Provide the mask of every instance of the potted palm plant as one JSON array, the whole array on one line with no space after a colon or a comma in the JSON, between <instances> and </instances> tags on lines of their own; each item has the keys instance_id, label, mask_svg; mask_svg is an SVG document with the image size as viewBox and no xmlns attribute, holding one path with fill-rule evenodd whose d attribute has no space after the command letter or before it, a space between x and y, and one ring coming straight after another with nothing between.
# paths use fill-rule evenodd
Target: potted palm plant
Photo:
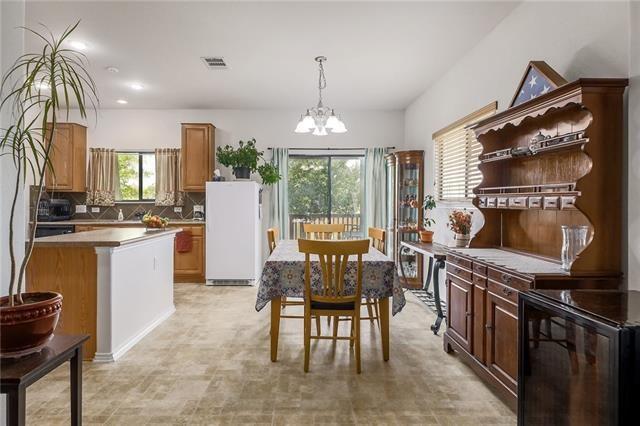
<instances>
[{"instance_id":1,"label":"potted palm plant","mask_svg":"<svg viewBox=\"0 0 640 426\"><path fill-rule=\"evenodd\" d=\"M25 273L33 250L37 218L37 209L31 209L28 235L24 257L20 261L14 250L16 208L20 192L24 190L28 181L32 180L36 189L35 206L39 201L43 190L45 171L56 173L51 167L50 152L56 140L56 127L61 116L68 119L71 108L77 109L82 118L86 118L87 108L95 109L97 104L96 85L88 72L86 58L82 53L66 48L66 41L78 26L78 22L56 37L47 29L41 33L27 28L27 32L40 39L43 45L38 52L25 54L18 58L3 77L0 87L0 109L6 109L11 118L8 126L0 132L0 155L9 155L15 167L15 182L9 219L10 286L8 296L0 298L0 357L20 356L40 350L52 336L62 307L62 295L54 292L24 292Z\"/></svg>"},{"instance_id":2,"label":"potted palm plant","mask_svg":"<svg viewBox=\"0 0 640 426\"><path fill-rule=\"evenodd\" d=\"M434 219L430 217L430 212L436 207L436 203L435 198L431 195L427 195L424 199L422 207L424 212L423 227L419 232L421 242L428 243L433 243L433 236L434 232L431 230L429 228L436 223Z\"/></svg>"},{"instance_id":3,"label":"potted palm plant","mask_svg":"<svg viewBox=\"0 0 640 426\"><path fill-rule=\"evenodd\" d=\"M218 162L227 167L231 167L234 175L236 179L249 180L251 174L257 171L261 177L263 184L270 185L277 183L281 178L277 168L272 164L265 161L263 157L264 153L256 148L256 140L254 138L246 142L239 140L239 148L234 148L229 145L217 148L217 152ZM261 160L263 163L258 165Z\"/></svg>"}]
</instances>

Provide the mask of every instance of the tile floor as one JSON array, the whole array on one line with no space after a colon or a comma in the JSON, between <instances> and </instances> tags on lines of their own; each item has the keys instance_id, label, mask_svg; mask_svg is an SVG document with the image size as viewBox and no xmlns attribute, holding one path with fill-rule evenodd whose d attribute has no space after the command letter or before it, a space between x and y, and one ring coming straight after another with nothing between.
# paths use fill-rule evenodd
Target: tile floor
<instances>
[{"instance_id":1,"label":"tile floor","mask_svg":"<svg viewBox=\"0 0 640 426\"><path fill-rule=\"evenodd\" d=\"M129 425L158 424L292 424L413 424L480 425L515 424L515 417L461 361L442 351L442 340L427 330L434 317L417 298L407 292L407 307L391 320L391 360L383 363L377 329L363 325L362 354L362 375L357 375L348 342L312 341L311 372L303 373L302 323L298 320L282 320L278 363L269 361L269 308L254 312L256 287L211 287L177 283L175 295L177 312L117 362L108 364L84 363L84 424L116 424ZM68 369L62 367L27 390L27 425L68 424ZM348 323L344 321L342 331L347 332Z\"/></svg>"}]
</instances>

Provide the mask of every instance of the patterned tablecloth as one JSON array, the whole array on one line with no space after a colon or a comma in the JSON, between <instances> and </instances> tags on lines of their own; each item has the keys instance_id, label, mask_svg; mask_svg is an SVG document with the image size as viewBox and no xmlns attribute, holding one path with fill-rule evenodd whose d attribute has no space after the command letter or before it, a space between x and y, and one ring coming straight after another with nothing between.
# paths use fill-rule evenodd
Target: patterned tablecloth
<instances>
[{"instance_id":1,"label":"patterned tablecloth","mask_svg":"<svg viewBox=\"0 0 640 426\"><path fill-rule=\"evenodd\" d=\"M297 240L284 240L278 242L274 252L270 255L265 264L260 281L255 308L259 312L273 298L282 296L293 297L304 297L304 254L299 252ZM363 279L362 296L375 299L387 297L393 297L392 311L393 315L401 311L406 302L402 288L393 261L375 248L371 247L368 254L363 255ZM352 293L354 292L357 269L356 260L354 256L348 263L345 278L345 288ZM321 271L318 260L314 262L312 256L312 267L311 282L313 291L319 291L322 287Z\"/></svg>"}]
</instances>

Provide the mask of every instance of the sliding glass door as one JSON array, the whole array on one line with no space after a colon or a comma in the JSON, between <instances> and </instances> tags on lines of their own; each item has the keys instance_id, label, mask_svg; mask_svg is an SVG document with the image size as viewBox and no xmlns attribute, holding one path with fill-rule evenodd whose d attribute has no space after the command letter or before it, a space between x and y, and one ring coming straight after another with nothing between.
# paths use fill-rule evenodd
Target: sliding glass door
<instances>
[{"instance_id":1,"label":"sliding glass door","mask_svg":"<svg viewBox=\"0 0 640 426\"><path fill-rule=\"evenodd\" d=\"M302 223L345 223L348 236L363 236L362 224L364 183L364 156L341 156L337 155L315 156L290 155L289 160L289 173L288 180L290 224L290 234L292 238L302 237Z\"/></svg>"}]
</instances>

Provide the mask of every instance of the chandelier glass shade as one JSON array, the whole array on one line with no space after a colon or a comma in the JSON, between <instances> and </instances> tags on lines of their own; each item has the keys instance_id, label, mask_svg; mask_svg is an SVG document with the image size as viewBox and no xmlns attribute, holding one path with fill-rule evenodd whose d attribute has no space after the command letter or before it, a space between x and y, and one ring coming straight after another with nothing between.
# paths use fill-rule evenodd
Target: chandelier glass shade
<instances>
[{"instance_id":1,"label":"chandelier glass shade","mask_svg":"<svg viewBox=\"0 0 640 426\"><path fill-rule=\"evenodd\" d=\"M333 109L323 105L322 90L326 88L326 81L323 64L327 60L323 55L315 58L319 65L319 77L318 81L319 99L317 106L307 109L305 114L302 115L295 129L295 133L311 133L316 136L325 136L331 133L344 133L348 131L340 117L336 115Z\"/></svg>"}]
</instances>

